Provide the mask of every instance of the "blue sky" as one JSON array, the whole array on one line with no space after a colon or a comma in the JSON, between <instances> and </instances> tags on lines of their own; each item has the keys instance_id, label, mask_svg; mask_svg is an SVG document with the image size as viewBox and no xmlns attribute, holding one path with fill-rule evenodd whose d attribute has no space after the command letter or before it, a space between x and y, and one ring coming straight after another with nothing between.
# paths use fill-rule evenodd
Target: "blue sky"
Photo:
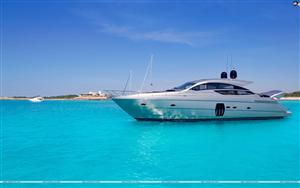
<instances>
[{"instance_id":1,"label":"blue sky","mask_svg":"<svg viewBox=\"0 0 300 188\"><path fill-rule=\"evenodd\" d=\"M153 87L147 81L145 89L150 90L167 89L186 81L204 78L214 78L219 77L220 72L226 70L226 58L232 54L233 65L238 71L238 79L255 81L249 88L257 92L275 89L287 91L299 90L299 7L292 6L292 1L286 0L265 0L257 1L253 0L241 1L159 1L116 1L25 1L12 1L2 1L3 38L2 77L3 88L2 95L9 96L57 95L61 94L78 93L108 89L123 89L130 69L133 73L133 89L138 89L141 84L150 55L154 53L154 59L151 79Z\"/></svg>"}]
</instances>

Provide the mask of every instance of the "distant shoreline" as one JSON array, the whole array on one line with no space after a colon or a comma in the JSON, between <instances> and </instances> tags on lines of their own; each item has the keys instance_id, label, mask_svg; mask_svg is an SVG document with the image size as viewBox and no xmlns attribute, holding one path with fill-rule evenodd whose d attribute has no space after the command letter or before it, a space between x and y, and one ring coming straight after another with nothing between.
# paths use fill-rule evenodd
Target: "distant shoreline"
<instances>
[{"instance_id":1,"label":"distant shoreline","mask_svg":"<svg viewBox=\"0 0 300 188\"><path fill-rule=\"evenodd\" d=\"M107 100L110 98L106 97L77 97L73 98L69 98L71 99L63 98L44 98L44 100L54 101L55 100L62 100L60 101L67 100L74 101L89 100ZM32 98L22 98L6 97L0 97L0 100L28 100Z\"/></svg>"},{"instance_id":2,"label":"distant shoreline","mask_svg":"<svg viewBox=\"0 0 300 188\"><path fill-rule=\"evenodd\" d=\"M84 97L78 96L80 97L71 98L67 99L69 98L45 98L44 100L54 101L55 100L68 100L72 101L89 100L108 100L111 98L101 96L101 97L96 96L94 97L91 96L87 97L86 96ZM28 100L32 98L21 98L15 97L17 98L11 97L0 97L0 100ZM283 97L279 100L282 101L291 101L296 100L296 101L300 100L300 97Z\"/></svg>"}]
</instances>

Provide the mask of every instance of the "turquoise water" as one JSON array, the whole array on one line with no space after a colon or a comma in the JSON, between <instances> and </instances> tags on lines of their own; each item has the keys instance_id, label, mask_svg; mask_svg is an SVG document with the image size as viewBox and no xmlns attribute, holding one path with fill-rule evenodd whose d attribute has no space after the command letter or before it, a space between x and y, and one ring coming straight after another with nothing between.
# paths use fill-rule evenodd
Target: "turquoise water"
<instances>
[{"instance_id":1,"label":"turquoise water","mask_svg":"<svg viewBox=\"0 0 300 188\"><path fill-rule=\"evenodd\" d=\"M300 102L294 101L281 102L294 114L288 118L276 120L257 120L253 121L199 122L190 123L178 122L138 122L133 119L111 101L45 101L41 103L32 103L28 101L1 101L3 146L2 155L2 180L299 180L299 124ZM126 187L242 187L276 187L274 185L144 185L126 185ZM5 184L4 187L96 187L100 185L58 185ZM123 185L101 185L103 187L119 187ZM275 185L279 187L288 187L300 185Z\"/></svg>"}]
</instances>

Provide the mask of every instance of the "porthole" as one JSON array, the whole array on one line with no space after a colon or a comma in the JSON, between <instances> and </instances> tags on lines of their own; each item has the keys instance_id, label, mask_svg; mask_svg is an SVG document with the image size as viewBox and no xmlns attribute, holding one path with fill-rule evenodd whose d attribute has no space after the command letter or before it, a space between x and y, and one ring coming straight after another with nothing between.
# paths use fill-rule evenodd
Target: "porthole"
<instances>
[{"instance_id":1,"label":"porthole","mask_svg":"<svg viewBox=\"0 0 300 188\"><path fill-rule=\"evenodd\" d=\"M173 107L177 105L174 104L169 105Z\"/></svg>"}]
</instances>

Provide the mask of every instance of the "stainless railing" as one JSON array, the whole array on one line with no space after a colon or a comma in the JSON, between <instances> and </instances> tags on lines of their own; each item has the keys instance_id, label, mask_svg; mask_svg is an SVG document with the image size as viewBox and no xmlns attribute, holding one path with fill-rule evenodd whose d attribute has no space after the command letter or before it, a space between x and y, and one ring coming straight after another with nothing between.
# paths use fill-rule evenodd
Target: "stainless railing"
<instances>
[{"instance_id":1,"label":"stainless railing","mask_svg":"<svg viewBox=\"0 0 300 188\"><path fill-rule=\"evenodd\" d=\"M140 92L136 91L132 91L116 90L104 90L103 93L110 98L129 95L135 94L137 94Z\"/></svg>"}]
</instances>

